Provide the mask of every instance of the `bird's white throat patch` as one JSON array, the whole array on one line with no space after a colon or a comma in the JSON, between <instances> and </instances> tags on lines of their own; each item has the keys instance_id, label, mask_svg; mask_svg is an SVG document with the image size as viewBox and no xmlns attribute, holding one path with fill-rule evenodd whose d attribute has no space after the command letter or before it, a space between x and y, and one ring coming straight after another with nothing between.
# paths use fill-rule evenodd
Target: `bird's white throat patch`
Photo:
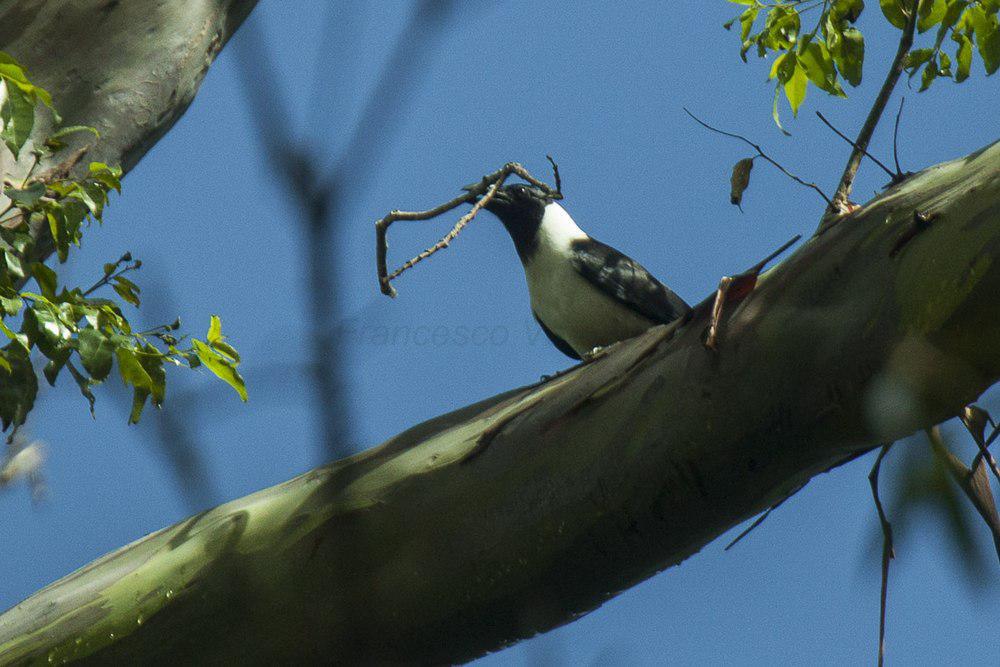
<instances>
[{"instance_id":1,"label":"bird's white throat patch","mask_svg":"<svg viewBox=\"0 0 1000 667\"><path fill-rule=\"evenodd\" d=\"M541 223L538 230L537 241L538 248L549 249L564 252L569 252L573 241L588 238L587 234L579 227L565 209L553 201L545 207Z\"/></svg>"}]
</instances>

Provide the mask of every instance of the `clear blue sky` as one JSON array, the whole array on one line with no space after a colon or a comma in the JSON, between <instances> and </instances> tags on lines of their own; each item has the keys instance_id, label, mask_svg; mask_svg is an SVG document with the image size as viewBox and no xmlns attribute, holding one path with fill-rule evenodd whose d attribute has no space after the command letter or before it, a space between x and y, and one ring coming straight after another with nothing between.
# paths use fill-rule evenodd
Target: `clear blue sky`
<instances>
[{"instance_id":1,"label":"clear blue sky","mask_svg":"<svg viewBox=\"0 0 1000 667\"><path fill-rule=\"evenodd\" d=\"M567 208L590 233L636 257L690 302L713 290L720 276L747 267L795 234L812 232L823 207L819 197L759 163L741 213L728 203L729 168L749 152L737 142L705 132L682 113L683 105L718 126L750 135L789 168L832 191L847 155L846 146L812 116L817 108L850 134L858 128L895 47L873 1L862 24L870 46L864 85L843 102L811 91L800 119L785 118L794 137L782 137L770 120L771 87L765 83L768 63L741 64L735 36L720 27L738 8L720 0L686 3L464 2L427 50L428 62L404 98L384 100L399 116L392 134L381 138L370 178L346 184L349 194L336 252L341 264L336 279L348 328L346 370L355 449L372 446L416 422L564 368L569 362L540 336L531 318L519 262L500 224L483 215L447 251L396 282L401 296L393 302L376 292L372 222L391 208L425 207L451 196L457 186L514 159L545 175L547 151L561 162ZM233 43L222 52L190 110L127 178L101 229L91 229L66 271L85 284L102 263L129 249L146 264L138 278L149 296L139 320L151 325L181 316L187 328L200 331L217 312L243 355L252 400L246 405L205 374L175 372L169 379L167 410L190 419L217 501L236 498L324 462L308 392L305 282L299 221L263 156L240 80ZM736 549L725 553L720 539L680 566L654 577L569 626L487 658L482 664L866 664L874 660L878 607L877 523L866 479L871 456L816 479ZM176 485L155 437L154 413L138 427L126 427L126 399L115 389L98 391L97 420L91 420L77 391L63 379L55 389L45 389L27 428L48 445L49 500L35 509L19 488L0 495L5 531L0 550L0 607L9 607L38 588L103 554L199 509ZM328 2L263 0L253 16L280 74L277 94L294 116L291 132L330 166L408 15L410 2L348 3L331 32L324 19ZM888 648L891 664L989 664L1000 635L1000 586L983 527L973 525L989 570L983 579L969 578L938 514L929 509L900 527L890 589ZM909 91L899 146L904 167L913 170L968 153L996 139L997 78L984 79L978 63L975 76L960 88L944 81L925 94ZM437 239L447 222L394 227L390 257L395 264ZM894 475L908 455L922 455L927 446L918 438L889 456L885 477L891 515ZM865 200L887 180L866 163L854 198ZM481 327L488 339L463 345L453 337L458 326ZM891 128L886 124L876 136L872 151L889 159ZM426 340L420 327L443 327L446 339Z\"/></svg>"}]
</instances>

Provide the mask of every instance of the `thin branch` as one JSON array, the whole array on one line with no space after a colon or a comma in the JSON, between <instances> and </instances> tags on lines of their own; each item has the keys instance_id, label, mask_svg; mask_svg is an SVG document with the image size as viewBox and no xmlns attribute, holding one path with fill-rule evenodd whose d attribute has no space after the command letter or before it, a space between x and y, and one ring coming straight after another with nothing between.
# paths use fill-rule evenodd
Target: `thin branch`
<instances>
[{"instance_id":1,"label":"thin branch","mask_svg":"<svg viewBox=\"0 0 1000 667\"><path fill-rule=\"evenodd\" d=\"M897 174L901 174L903 173L900 165L898 153L898 136L901 118L905 101L905 96L901 98L899 108L895 119L893 137L893 154L895 166Z\"/></svg>"},{"instance_id":2,"label":"thin branch","mask_svg":"<svg viewBox=\"0 0 1000 667\"><path fill-rule=\"evenodd\" d=\"M131 271L137 270L142 267L142 262L138 260L133 261L130 252L125 252L116 262L111 272L107 273L90 287L81 294L85 297L88 296L99 289L109 284L115 278ZM126 265L119 269L124 264Z\"/></svg>"},{"instance_id":3,"label":"thin branch","mask_svg":"<svg viewBox=\"0 0 1000 667\"><path fill-rule=\"evenodd\" d=\"M555 183L555 191L561 195L562 191L561 182L561 178L558 165L552 157L552 156L547 153L546 158L552 166L553 171L553 175Z\"/></svg>"},{"instance_id":4,"label":"thin branch","mask_svg":"<svg viewBox=\"0 0 1000 667\"><path fill-rule=\"evenodd\" d=\"M768 518L770 514L792 496L790 494L770 507L755 519L752 524L735 537L723 550L728 551L763 523Z\"/></svg>"},{"instance_id":5,"label":"thin branch","mask_svg":"<svg viewBox=\"0 0 1000 667\"><path fill-rule=\"evenodd\" d=\"M785 175L801 185L815 190L823 199L827 203L828 207L833 205L832 200L814 183L810 183L791 173L775 160L762 151L760 146L756 144L744 136L737 134L721 130L710 125L700 119L686 108L683 108L685 112L698 123L710 131L732 138L742 141L757 151L758 156L764 159L776 167Z\"/></svg>"},{"instance_id":6,"label":"thin branch","mask_svg":"<svg viewBox=\"0 0 1000 667\"><path fill-rule=\"evenodd\" d=\"M869 474L869 480L883 535L883 545L881 571L880 610L878 654L878 666L882 667L884 663L884 645L889 563L895 556L894 552L892 528L887 518L879 495L878 480L882 462L892 447L892 442L882 447Z\"/></svg>"},{"instance_id":7,"label":"thin branch","mask_svg":"<svg viewBox=\"0 0 1000 667\"><path fill-rule=\"evenodd\" d=\"M404 211L394 210L376 222L376 252L377 274L381 292L391 297L396 297L396 290L390 285L391 281L413 266L448 246L494 196L510 175L516 175L541 190L552 199L562 199L561 184L556 164L549 158L553 165L557 186L553 188L536 178L519 163L511 162L471 185L465 187L466 193L430 209L419 211ZM398 220L423 221L437 217L465 203L474 203L473 208L459 219L448 233L440 241L409 260L390 274L387 267L387 233L390 226Z\"/></svg>"},{"instance_id":8,"label":"thin branch","mask_svg":"<svg viewBox=\"0 0 1000 667\"><path fill-rule=\"evenodd\" d=\"M831 214L838 214L849 209L848 202L858 169L872 137L903 70L905 58L912 46L917 19L917 8L919 0L913 0L907 21L902 34L895 57L885 80L864 124L859 133L848 161L828 210Z\"/></svg>"},{"instance_id":9,"label":"thin branch","mask_svg":"<svg viewBox=\"0 0 1000 667\"><path fill-rule=\"evenodd\" d=\"M901 176L895 173L868 151L863 149L833 125L820 111L816 111L816 114L823 123L839 137L856 149L862 150L864 156L866 156L887 173L894 181Z\"/></svg>"}]
</instances>

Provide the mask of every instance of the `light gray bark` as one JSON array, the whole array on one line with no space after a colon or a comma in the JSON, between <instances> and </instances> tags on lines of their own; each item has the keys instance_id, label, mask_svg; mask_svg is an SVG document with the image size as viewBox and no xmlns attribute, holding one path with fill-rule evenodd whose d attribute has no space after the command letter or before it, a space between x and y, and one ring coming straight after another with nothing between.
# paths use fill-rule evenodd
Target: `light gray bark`
<instances>
[{"instance_id":1,"label":"light gray bark","mask_svg":"<svg viewBox=\"0 0 1000 667\"><path fill-rule=\"evenodd\" d=\"M0 50L8 52L26 67L32 82L50 91L64 124L95 127L102 135L73 171L82 176L91 160L121 166L126 173L173 125L190 104L216 55L256 4L257 0L19 0L0 3ZM16 182L25 175L32 161L30 140L17 164L10 164L11 155L0 150L0 173ZM89 132L69 136L70 147L38 166L36 174L54 166L81 146L96 142ZM38 109L33 139L45 138L51 125L51 113ZM52 250L44 227L34 230L43 256Z\"/></svg>"},{"instance_id":2,"label":"light gray bark","mask_svg":"<svg viewBox=\"0 0 1000 667\"><path fill-rule=\"evenodd\" d=\"M0 616L0 663L60 660L235 663L307 660L348 663L379 661L458 662L570 621L621 591L688 557L730 527L771 505L846 458L953 416L1000 376L1000 143L969 156L925 170L814 237L768 274L745 301L728 309L715 353L701 344L708 323L703 309L686 323L659 328L616 346L607 355L547 382L504 394L416 427L372 450L212 510L135 542L56 583ZM915 211L935 216L928 228L913 234Z\"/></svg>"}]
</instances>

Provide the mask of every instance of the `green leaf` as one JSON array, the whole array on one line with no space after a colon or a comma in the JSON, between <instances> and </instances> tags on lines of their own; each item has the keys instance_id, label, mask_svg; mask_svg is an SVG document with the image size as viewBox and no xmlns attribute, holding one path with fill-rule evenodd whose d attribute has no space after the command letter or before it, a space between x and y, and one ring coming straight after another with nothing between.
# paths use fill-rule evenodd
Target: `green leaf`
<instances>
[{"instance_id":1,"label":"green leaf","mask_svg":"<svg viewBox=\"0 0 1000 667\"><path fill-rule=\"evenodd\" d=\"M934 49L930 48L912 49L906 56L904 62L904 66L907 70L911 70L911 77L915 74L918 68L932 57L934 53Z\"/></svg>"},{"instance_id":2,"label":"green leaf","mask_svg":"<svg viewBox=\"0 0 1000 667\"><path fill-rule=\"evenodd\" d=\"M11 425L22 424L33 406L38 387L36 376L28 354L20 345L13 343L4 348L5 357L10 368L7 376L3 377L0 383L0 427L5 430Z\"/></svg>"},{"instance_id":3,"label":"green leaf","mask_svg":"<svg viewBox=\"0 0 1000 667\"><path fill-rule=\"evenodd\" d=\"M955 75L955 81L959 83L967 79L970 74L972 58L972 47L971 40L965 35L961 33L956 33L958 40L958 48L956 53L957 67Z\"/></svg>"},{"instance_id":4,"label":"green leaf","mask_svg":"<svg viewBox=\"0 0 1000 667\"><path fill-rule=\"evenodd\" d=\"M236 369L234 364L214 350L208 345L197 339L192 340L194 349L201 363L217 376L231 386L239 395L243 401L247 401L248 397L244 381Z\"/></svg>"},{"instance_id":5,"label":"green leaf","mask_svg":"<svg viewBox=\"0 0 1000 667\"><path fill-rule=\"evenodd\" d=\"M849 28L843 31L840 47L833 55L837 68L845 79L853 86L859 86L862 80L862 73L865 54L865 45L864 38L861 32L854 28Z\"/></svg>"},{"instance_id":6,"label":"green leaf","mask_svg":"<svg viewBox=\"0 0 1000 667\"><path fill-rule=\"evenodd\" d=\"M788 100L794 116L797 116L797 113L806 96L808 79L806 72L801 66L796 65L791 77L784 86L785 94Z\"/></svg>"},{"instance_id":7,"label":"green leaf","mask_svg":"<svg viewBox=\"0 0 1000 667\"><path fill-rule=\"evenodd\" d=\"M779 102L782 86L780 82L776 85L772 107L772 118L779 130L786 136L792 136L783 126L780 120L779 107Z\"/></svg>"},{"instance_id":8,"label":"green leaf","mask_svg":"<svg viewBox=\"0 0 1000 667\"><path fill-rule=\"evenodd\" d=\"M11 84L11 79L3 79L6 92L3 102L0 106L0 121L3 125L0 137L17 160L21 149L30 136L34 123L34 110L35 104L31 97L22 90L19 86Z\"/></svg>"},{"instance_id":9,"label":"green leaf","mask_svg":"<svg viewBox=\"0 0 1000 667\"><path fill-rule=\"evenodd\" d=\"M835 96L846 97L837 79L837 73L833 59L825 44L821 42L810 41L798 55L798 61L809 80L820 89Z\"/></svg>"},{"instance_id":10,"label":"green leaf","mask_svg":"<svg viewBox=\"0 0 1000 667\"><path fill-rule=\"evenodd\" d=\"M22 333L16 333L13 331L0 319L0 332L4 333L10 340L18 345L27 353L29 352L31 343L26 335Z\"/></svg>"},{"instance_id":11,"label":"green leaf","mask_svg":"<svg viewBox=\"0 0 1000 667\"><path fill-rule=\"evenodd\" d=\"M214 345L218 342L222 340L223 337L221 331L221 319L216 315L212 315L210 319L210 326L207 333L207 341L210 345Z\"/></svg>"},{"instance_id":12,"label":"green leaf","mask_svg":"<svg viewBox=\"0 0 1000 667\"><path fill-rule=\"evenodd\" d=\"M907 22L906 15L903 11L900 0L879 0L880 6L883 14L889 21L892 25L900 29L904 28Z\"/></svg>"},{"instance_id":13,"label":"green leaf","mask_svg":"<svg viewBox=\"0 0 1000 667\"><path fill-rule=\"evenodd\" d=\"M139 422L146 401L150 394L149 390L143 389L136 387L134 390L132 405L128 421L129 424L135 424Z\"/></svg>"},{"instance_id":14,"label":"green leaf","mask_svg":"<svg viewBox=\"0 0 1000 667\"><path fill-rule=\"evenodd\" d=\"M122 299L136 307L140 306L140 301L139 294L140 290L136 284L122 276L117 276L113 278L113 289Z\"/></svg>"},{"instance_id":15,"label":"green leaf","mask_svg":"<svg viewBox=\"0 0 1000 667\"><path fill-rule=\"evenodd\" d=\"M152 345L147 344L141 350L136 351L136 358L146 372L150 379L149 389L153 404L157 407L161 407L165 396L165 386L166 378L163 366L164 355Z\"/></svg>"},{"instance_id":16,"label":"green leaf","mask_svg":"<svg viewBox=\"0 0 1000 667\"><path fill-rule=\"evenodd\" d=\"M103 332L91 327L87 327L80 330L78 334L78 353L85 370L95 380L100 382L106 379L110 372L112 365L112 357L115 350L114 344Z\"/></svg>"},{"instance_id":17,"label":"green leaf","mask_svg":"<svg viewBox=\"0 0 1000 667\"><path fill-rule=\"evenodd\" d=\"M99 162L91 162L89 165L89 177L94 179L102 183L109 189L113 189L120 193L121 189L120 184L120 179L122 175L122 171L120 167L109 167L107 164Z\"/></svg>"},{"instance_id":18,"label":"green leaf","mask_svg":"<svg viewBox=\"0 0 1000 667\"><path fill-rule=\"evenodd\" d=\"M120 376L125 384L149 390L152 386L152 380L138 359L135 351L125 346L118 346L115 350L115 354L118 361Z\"/></svg>"},{"instance_id":19,"label":"green leaf","mask_svg":"<svg viewBox=\"0 0 1000 667\"><path fill-rule=\"evenodd\" d=\"M21 258L16 253L3 251L6 269L9 273L18 278L25 278L26 276L25 270Z\"/></svg>"},{"instance_id":20,"label":"green leaf","mask_svg":"<svg viewBox=\"0 0 1000 667\"><path fill-rule=\"evenodd\" d=\"M54 299L57 286L57 274L49 267L43 263L39 262L33 262L31 266L32 274L36 281L42 294L50 299Z\"/></svg>"},{"instance_id":21,"label":"green leaf","mask_svg":"<svg viewBox=\"0 0 1000 667\"><path fill-rule=\"evenodd\" d=\"M835 0L831 8L830 13L834 20L845 20L853 24L859 17L864 8L864 0Z\"/></svg>"},{"instance_id":22,"label":"green leaf","mask_svg":"<svg viewBox=\"0 0 1000 667\"><path fill-rule=\"evenodd\" d=\"M58 359L65 353L72 335L71 331L53 311L46 305L35 305L25 310L22 328L31 343L38 347L44 355L50 359Z\"/></svg>"},{"instance_id":23,"label":"green leaf","mask_svg":"<svg viewBox=\"0 0 1000 667\"><path fill-rule=\"evenodd\" d=\"M92 381L80 373L72 363L68 363L67 368L77 384L84 398L88 401L90 413L92 418L96 418L94 409L95 397L91 389Z\"/></svg>"},{"instance_id":24,"label":"green leaf","mask_svg":"<svg viewBox=\"0 0 1000 667\"><path fill-rule=\"evenodd\" d=\"M936 61L932 58L924 68L921 81L921 85L918 92L922 92L929 88L929 87L937 77L939 72L938 66Z\"/></svg>"},{"instance_id":25,"label":"green leaf","mask_svg":"<svg viewBox=\"0 0 1000 667\"><path fill-rule=\"evenodd\" d=\"M11 186L4 187L3 193L12 200L18 206L29 208L35 206L41 197L45 194L46 190L45 185L39 182L34 182L22 189L18 189Z\"/></svg>"},{"instance_id":26,"label":"green leaf","mask_svg":"<svg viewBox=\"0 0 1000 667\"><path fill-rule=\"evenodd\" d=\"M54 386L59 373L69 359L72 350L68 348L62 348L59 355L49 361L43 369L43 373L50 386Z\"/></svg>"},{"instance_id":27,"label":"green leaf","mask_svg":"<svg viewBox=\"0 0 1000 667\"><path fill-rule=\"evenodd\" d=\"M920 0L918 11L918 20L917 29L919 33L923 33L939 23L944 19L947 11L947 5L945 0Z\"/></svg>"},{"instance_id":28,"label":"green leaf","mask_svg":"<svg viewBox=\"0 0 1000 667\"><path fill-rule=\"evenodd\" d=\"M976 44L988 75L994 74L1000 66L1000 31L996 15L988 15L982 7L977 4L968 8L968 13L975 37Z\"/></svg>"}]
</instances>

